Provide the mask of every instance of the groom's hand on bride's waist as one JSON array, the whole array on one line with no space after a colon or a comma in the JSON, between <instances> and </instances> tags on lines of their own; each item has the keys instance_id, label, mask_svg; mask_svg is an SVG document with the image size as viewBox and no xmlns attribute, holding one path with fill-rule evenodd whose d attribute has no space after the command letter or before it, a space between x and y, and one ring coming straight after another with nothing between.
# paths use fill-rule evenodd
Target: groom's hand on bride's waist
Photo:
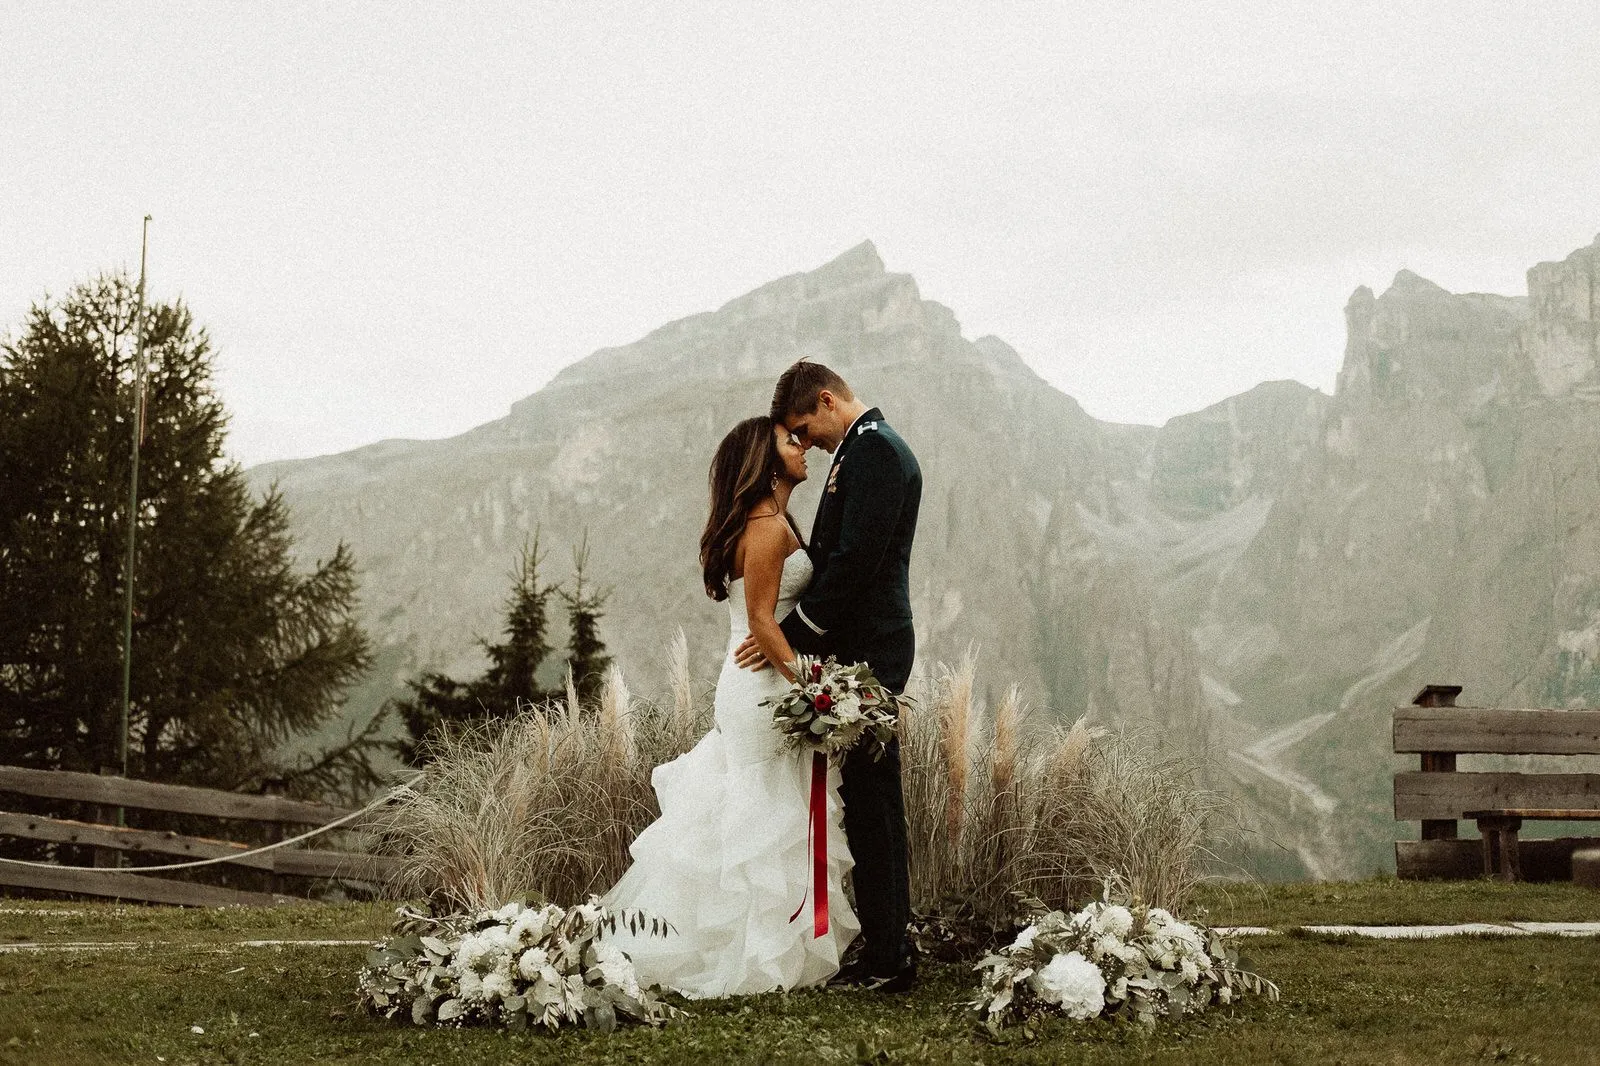
<instances>
[{"instance_id":1,"label":"groom's hand on bride's waist","mask_svg":"<svg viewBox=\"0 0 1600 1066\"><path fill-rule=\"evenodd\" d=\"M771 665L762 652L753 636L747 636L735 650L734 656L736 664L741 668L756 671L768 668Z\"/></svg>"}]
</instances>

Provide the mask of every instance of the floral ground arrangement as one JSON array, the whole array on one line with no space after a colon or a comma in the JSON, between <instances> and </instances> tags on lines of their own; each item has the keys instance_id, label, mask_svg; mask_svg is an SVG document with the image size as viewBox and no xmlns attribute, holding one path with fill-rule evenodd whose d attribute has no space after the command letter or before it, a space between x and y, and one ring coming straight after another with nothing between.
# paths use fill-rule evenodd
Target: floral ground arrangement
<instances>
[{"instance_id":1,"label":"floral ground arrangement","mask_svg":"<svg viewBox=\"0 0 1600 1066\"><path fill-rule=\"evenodd\" d=\"M376 1015L423 1025L491 1024L517 1031L533 1026L550 1030L579 1025L609 1033L621 1022L662 1023L682 1013L649 989L641 989L628 956L603 938L605 933L621 927L664 933L665 928L639 912L608 912L594 899L577 906L507 904L496 910L437 919L402 907L399 934L369 951L358 984L361 1004Z\"/></svg>"},{"instance_id":2,"label":"floral ground arrangement","mask_svg":"<svg viewBox=\"0 0 1600 1066\"><path fill-rule=\"evenodd\" d=\"M1278 999L1278 986L1240 967L1237 942L1199 924L1183 921L1159 907L1111 902L1109 887L1106 900L1094 901L1070 915L1033 900L1033 919L1013 941L979 963L981 990L971 1004L990 1033L998 1037L1008 1024L1021 1024L1030 1036L1053 1014L1081 1022L1101 1018L1132 1021L1148 1029L1160 1019L1176 1020L1214 1005L1227 1006L1246 992Z\"/></svg>"},{"instance_id":3,"label":"floral ground arrangement","mask_svg":"<svg viewBox=\"0 0 1600 1066\"><path fill-rule=\"evenodd\" d=\"M609 1034L581 1027L511 1033L500 1027L421 1027L372 1015L361 1006L351 978L363 965L369 946L244 947L242 941L280 939L379 941L389 934L394 908L370 905L266 910L188 911L95 904L0 901L0 942L136 942L140 948L42 954L0 953L0 1064L155 1063L373 1063L403 1066L503 1063L911 1063L1195 1063L1590 1062L1600 1034L1600 942L1549 937L1392 942L1279 934L1245 941L1254 968L1280 985L1280 999L1250 995L1147 1028L1100 1019L1081 1022L1049 1014L1029 1034L1018 1024L993 1037L962 1006L973 998L976 959L926 965L919 989L903 998L824 990L693 1005L693 1017L655 1026L627 1026ZM1568 885L1422 884L1381 881L1208 891L1198 901L1218 925L1342 922L1593 919L1595 893Z\"/></svg>"}]
</instances>

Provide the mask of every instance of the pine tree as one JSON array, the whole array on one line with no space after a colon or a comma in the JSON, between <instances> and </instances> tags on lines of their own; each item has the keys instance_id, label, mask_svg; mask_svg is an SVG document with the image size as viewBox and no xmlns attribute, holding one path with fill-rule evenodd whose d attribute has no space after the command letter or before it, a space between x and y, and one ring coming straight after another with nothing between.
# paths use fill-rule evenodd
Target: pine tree
<instances>
[{"instance_id":1,"label":"pine tree","mask_svg":"<svg viewBox=\"0 0 1600 1066\"><path fill-rule=\"evenodd\" d=\"M610 595L610 589L591 589L586 585L589 553L586 532L580 546L574 550L573 588L560 593L567 606L570 626L569 651L569 665L581 704L591 705L597 697L606 671L614 659L605 652L605 646L599 635L598 623L603 614L602 608Z\"/></svg>"},{"instance_id":2,"label":"pine tree","mask_svg":"<svg viewBox=\"0 0 1600 1066\"><path fill-rule=\"evenodd\" d=\"M140 469L128 769L131 777L250 789L275 776L299 794L359 790L377 781L369 759L376 747L376 720L332 748L286 766L277 755L286 739L322 728L337 712L344 688L368 669L369 642L354 620L356 584L351 554L343 545L305 574L295 568L287 507L275 490L255 501L238 466L222 454L227 415L213 388L210 340L181 302L149 306L136 324L136 293L124 275L109 275L77 287L62 301L33 306L18 337L0 345L0 632L0 742L7 763L93 772L119 763L123 602L137 329L143 329L147 373Z\"/></svg>"},{"instance_id":3,"label":"pine tree","mask_svg":"<svg viewBox=\"0 0 1600 1066\"><path fill-rule=\"evenodd\" d=\"M556 694L539 688L536 674L553 650L547 638L549 600L559 589L540 584L539 569L543 561L537 531L530 546L523 547L507 601L502 641L495 643L479 640L491 663L484 675L465 683L435 672L425 673L419 680L407 682L412 695L394 705L409 734L391 744L394 750L407 764L416 765L423 760L426 741L436 728L509 715L523 702L542 703Z\"/></svg>"},{"instance_id":4,"label":"pine tree","mask_svg":"<svg viewBox=\"0 0 1600 1066\"><path fill-rule=\"evenodd\" d=\"M582 705L593 706L612 656L607 655L597 627L609 590L595 590L589 585L587 538L574 553L573 587L570 592L559 585L540 585L539 572L543 562L537 532L530 547L523 548L507 601L502 641L495 643L479 640L491 664L482 676L464 682L436 672L424 673L420 679L408 682L410 696L393 704L409 735L391 743L394 752L409 765L418 765L426 759L427 741L435 730L509 716L525 703L537 705L564 697L564 689L542 690L536 676L554 650L548 639L550 597L559 596L567 606L569 627L568 661Z\"/></svg>"}]
</instances>

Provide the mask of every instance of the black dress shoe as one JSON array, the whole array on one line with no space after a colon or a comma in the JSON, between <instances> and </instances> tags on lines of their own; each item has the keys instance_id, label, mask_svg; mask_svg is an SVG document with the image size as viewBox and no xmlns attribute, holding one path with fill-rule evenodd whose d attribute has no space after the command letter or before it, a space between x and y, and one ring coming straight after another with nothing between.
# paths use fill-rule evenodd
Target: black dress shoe
<instances>
[{"instance_id":1,"label":"black dress shoe","mask_svg":"<svg viewBox=\"0 0 1600 1066\"><path fill-rule=\"evenodd\" d=\"M826 982L829 987L862 987L878 979L867 967L861 959L857 958L837 971L835 975Z\"/></svg>"},{"instance_id":2,"label":"black dress shoe","mask_svg":"<svg viewBox=\"0 0 1600 1066\"><path fill-rule=\"evenodd\" d=\"M875 976L862 986L870 990L890 994L903 994L911 991L915 986L917 978L917 966L914 956L903 960L896 973L888 976Z\"/></svg>"}]
</instances>

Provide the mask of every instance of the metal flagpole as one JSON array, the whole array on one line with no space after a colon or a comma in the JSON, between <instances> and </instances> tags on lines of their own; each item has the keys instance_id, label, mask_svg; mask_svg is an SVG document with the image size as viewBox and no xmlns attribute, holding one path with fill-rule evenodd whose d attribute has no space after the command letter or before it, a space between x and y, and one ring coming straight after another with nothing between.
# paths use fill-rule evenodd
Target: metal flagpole
<instances>
[{"instance_id":1,"label":"metal flagpole","mask_svg":"<svg viewBox=\"0 0 1600 1066\"><path fill-rule=\"evenodd\" d=\"M123 667L119 751L122 776L127 777L132 648L132 630L136 531L138 508L138 484L140 449L144 419L144 349L143 306L146 288L146 259L150 214L143 219L140 273L135 317L136 353L134 372L134 399L132 423L132 443L123 629ZM118 825L123 824L119 807Z\"/></svg>"}]
</instances>

